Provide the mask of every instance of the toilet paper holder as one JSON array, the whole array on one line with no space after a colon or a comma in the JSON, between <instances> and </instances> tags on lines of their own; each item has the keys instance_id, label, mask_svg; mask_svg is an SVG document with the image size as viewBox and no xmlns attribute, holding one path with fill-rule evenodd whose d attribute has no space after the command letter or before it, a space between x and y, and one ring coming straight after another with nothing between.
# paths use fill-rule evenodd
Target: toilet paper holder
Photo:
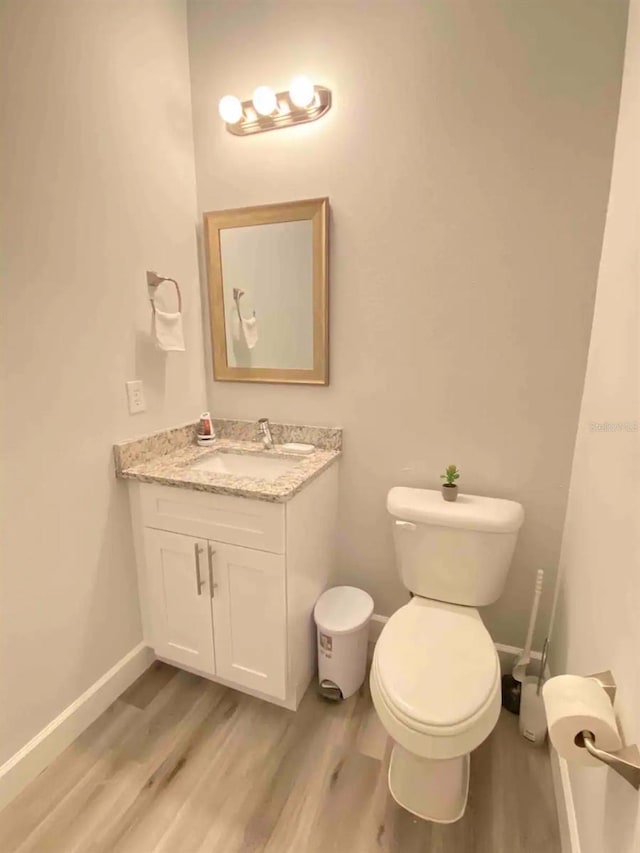
<instances>
[{"instance_id":1,"label":"toilet paper holder","mask_svg":"<svg viewBox=\"0 0 640 853\"><path fill-rule=\"evenodd\" d=\"M607 765L633 786L636 790L640 790L640 751L636 745L627 746L614 753L599 749L595 744L593 734L587 731L582 731L575 739L576 745L586 748L590 755ZM615 699L617 686L613 674L609 671L604 671L586 677L596 680L606 692L613 705Z\"/></svg>"}]
</instances>

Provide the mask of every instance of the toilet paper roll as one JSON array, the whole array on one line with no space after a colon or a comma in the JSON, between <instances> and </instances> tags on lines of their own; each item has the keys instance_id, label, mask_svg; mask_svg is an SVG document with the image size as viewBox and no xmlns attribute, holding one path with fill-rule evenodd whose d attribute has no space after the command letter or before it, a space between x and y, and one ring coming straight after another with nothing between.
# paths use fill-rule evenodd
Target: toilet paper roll
<instances>
[{"instance_id":1,"label":"toilet paper roll","mask_svg":"<svg viewBox=\"0 0 640 853\"><path fill-rule=\"evenodd\" d=\"M575 743L575 737L585 730L593 732L596 747L613 753L622 747L612 703L604 689L595 679L572 675L563 675L548 679L543 688L543 699L546 711L550 739L558 753L569 762L589 766L603 766L602 762L590 756L586 749Z\"/></svg>"}]
</instances>

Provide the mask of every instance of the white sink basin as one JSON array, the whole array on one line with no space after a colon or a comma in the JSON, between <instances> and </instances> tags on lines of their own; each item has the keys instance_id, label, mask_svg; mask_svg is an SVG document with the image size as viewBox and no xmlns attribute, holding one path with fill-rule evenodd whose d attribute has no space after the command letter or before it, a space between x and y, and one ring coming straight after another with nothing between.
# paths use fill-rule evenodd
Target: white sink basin
<instances>
[{"instance_id":1,"label":"white sink basin","mask_svg":"<svg viewBox=\"0 0 640 853\"><path fill-rule=\"evenodd\" d=\"M190 467L199 471L241 477L247 477L270 481L274 480L293 469L300 461L281 457L268 457L256 454L241 454L216 450L193 463Z\"/></svg>"}]
</instances>

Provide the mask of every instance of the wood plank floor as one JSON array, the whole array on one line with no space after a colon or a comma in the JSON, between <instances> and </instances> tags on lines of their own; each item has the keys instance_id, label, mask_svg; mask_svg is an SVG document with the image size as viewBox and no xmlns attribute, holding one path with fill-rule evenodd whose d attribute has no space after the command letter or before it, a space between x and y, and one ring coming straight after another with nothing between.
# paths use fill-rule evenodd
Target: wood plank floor
<instances>
[{"instance_id":1,"label":"wood plank floor","mask_svg":"<svg viewBox=\"0 0 640 853\"><path fill-rule=\"evenodd\" d=\"M505 712L492 736L473 754L470 799L464 819L450 826L439 826L418 820L395 804L387 790L388 742L373 710L367 687L346 702L334 706L318 698L312 685L296 715L157 662L0 815L0 852L7 853L322 853L560 853L560 842L547 752L527 745L518 735L516 718Z\"/></svg>"}]
</instances>

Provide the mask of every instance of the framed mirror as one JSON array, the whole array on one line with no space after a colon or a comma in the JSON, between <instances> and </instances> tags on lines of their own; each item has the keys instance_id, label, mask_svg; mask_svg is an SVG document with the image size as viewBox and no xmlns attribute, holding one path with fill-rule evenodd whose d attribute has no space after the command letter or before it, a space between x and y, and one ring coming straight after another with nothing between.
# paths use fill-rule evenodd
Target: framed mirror
<instances>
[{"instance_id":1,"label":"framed mirror","mask_svg":"<svg viewBox=\"0 0 640 853\"><path fill-rule=\"evenodd\" d=\"M214 379L218 380L328 385L328 198L321 198L239 209L208 212L204 214Z\"/></svg>"}]
</instances>

